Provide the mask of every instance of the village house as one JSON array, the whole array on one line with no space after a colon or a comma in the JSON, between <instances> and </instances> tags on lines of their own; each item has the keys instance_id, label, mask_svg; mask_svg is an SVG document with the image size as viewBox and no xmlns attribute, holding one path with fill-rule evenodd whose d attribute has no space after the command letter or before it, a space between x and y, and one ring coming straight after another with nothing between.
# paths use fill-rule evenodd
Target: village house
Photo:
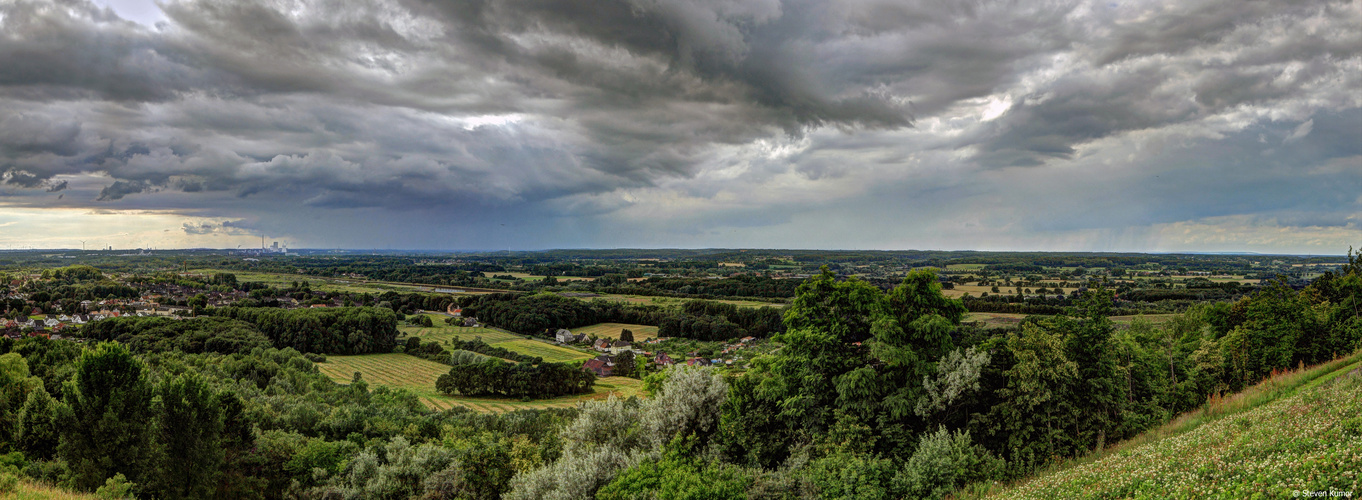
<instances>
[{"instance_id":1,"label":"village house","mask_svg":"<svg viewBox=\"0 0 1362 500\"><path fill-rule=\"evenodd\" d=\"M584 369L593 373L598 377L606 377L611 376L614 367L609 365L597 358L592 359L588 360L583 364L583 369Z\"/></svg>"},{"instance_id":2,"label":"village house","mask_svg":"<svg viewBox=\"0 0 1362 500\"><path fill-rule=\"evenodd\" d=\"M632 346L630 342L618 340L610 344L609 351L613 354L618 355L622 353L627 353L632 351Z\"/></svg>"},{"instance_id":3,"label":"village house","mask_svg":"<svg viewBox=\"0 0 1362 500\"><path fill-rule=\"evenodd\" d=\"M674 364L674 361L665 353L659 352L652 360L655 364L663 366L670 366Z\"/></svg>"},{"instance_id":4,"label":"village house","mask_svg":"<svg viewBox=\"0 0 1362 500\"><path fill-rule=\"evenodd\" d=\"M611 346L609 339L598 339L593 343L592 348L599 351L605 352L609 350Z\"/></svg>"},{"instance_id":5,"label":"village house","mask_svg":"<svg viewBox=\"0 0 1362 500\"><path fill-rule=\"evenodd\" d=\"M574 341L576 336L572 334L569 330L565 329L558 329L555 334L555 339L560 343L570 343Z\"/></svg>"}]
</instances>

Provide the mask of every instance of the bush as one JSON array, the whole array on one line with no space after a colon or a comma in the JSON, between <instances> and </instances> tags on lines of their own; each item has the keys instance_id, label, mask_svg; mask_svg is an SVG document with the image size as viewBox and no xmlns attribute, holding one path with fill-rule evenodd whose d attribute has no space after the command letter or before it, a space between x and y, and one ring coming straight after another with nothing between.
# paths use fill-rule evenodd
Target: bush
<instances>
[{"instance_id":1,"label":"bush","mask_svg":"<svg viewBox=\"0 0 1362 500\"><path fill-rule=\"evenodd\" d=\"M103 500L118 500L134 498L132 491L136 485L128 480L121 472L106 480L105 485L98 488L95 493L95 496Z\"/></svg>"},{"instance_id":2,"label":"bush","mask_svg":"<svg viewBox=\"0 0 1362 500\"><path fill-rule=\"evenodd\" d=\"M994 479L1000 476L1005 464L982 447L974 445L967 431L953 433L941 426L938 431L923 436L916 451L893 479L909 497L938 499L971 482Z\"/></svg>"},{"instance_id":3,"label":"bush","mask_svg":"<svg viewBox=\"0 0 1362 500\"><path fill-rule=\"evenodd\" d=\"M16 492L19 479L17 475L7 472L0 472L0 494L7 494Z\"/></svg>"}]
</instances>

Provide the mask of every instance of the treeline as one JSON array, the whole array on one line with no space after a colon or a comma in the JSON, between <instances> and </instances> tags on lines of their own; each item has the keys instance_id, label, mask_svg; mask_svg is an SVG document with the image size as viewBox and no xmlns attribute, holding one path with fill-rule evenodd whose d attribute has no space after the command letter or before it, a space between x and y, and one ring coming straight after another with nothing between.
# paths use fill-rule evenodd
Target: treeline
<instances>
[{"instance_id":1,"label":"treeline","mask_svg":"<svg viewBox=\"0 0 1362 500\"><path fill-rule=\"evenodd\" d=\"M292 310L268 308L229 307L215 310L211 313L217 316L245 321L254 324L277 348L291 348L303 352L346 355L391 352L397 343L397 315L391 309L367 307L313 308Z\"/></svg>"},{"instance_id":2,"label":"treeline","mask_svg":"<svg viewBox=\"0 0 1362 500\"><path fill-rule=\"evenodd\" d=\"M1137 289L1126 291L1120 294L1120 299L1135 302L1155 302L1167 300L1210 301L1224 301L1241 296L1244 292L1252 290L1240 290L1237 286L1233 289L1241 293L1235 293L1218 287L1214 288L1156 289Z\"/></svg>"},{"instance_id":3,"label":"treeline","mask_svg":"<svg viewBox=\"0 0 1362 500\"><path fill-rule=\"evenodd\" d=\"M474 296L462 303L463 315L475 317L485 323L526 335L544 335L546 331L562 328L572 328L606 322L656 325L664 314L663 310L655 306L637 306L599 300L585 301L548 293L531 295L507 294L490 294Z\"/></svg>"},{"instance_id":4,"label":"treeline","mask_svg":"<svg viewBox=\"0 0 1362 500\"><path fill-rule=\"evenodd\" d=\"M601 300L584 301L552 294L523 295L501 294L489 294L473 297L463 307L465 316L475 316L485 323L527 335L546 335L559 328L573 328L606 322L654 325L659 326L659 336L691 338L699 340L725 340L747 336L766 337L784 330L780 309L775 307L743 308L721 302L701 300L688 301L678 311L653 306L629 305Z\"/></svg>"},{"instance_id":5,"label":"treeline","mask_svg":"<svg viewBox=\"0 0 1362 500\"><path fill-rule=\"evenodd\" d=\"M436 389L443 393L451 395L478 396L498 395L521 398L544 398L591 392L595 379L595 374L568 363L511 364L497 359L483 358L479 361L467 360L454 365L448 373L440 376L436 383Z\"/></svg>"},{"instance_id":6,"label":"treeline","mask_svg":"<svg viewBox=\"0 0 1362 500\"><path fill-rule=\"evenodd\" d=\"M194 354L208 352L225 354L250 352L254 349L271 347L271 340L250 323L223 317L201 317L181 320L162 317L119 317L105 319L88 324L80 329L79 334L88 339L101 341L114 340L129 346L133 351L141 353L177 351Z\"/></svg>"},{"instance_id":7,"label":"treeline","mask_svg":"<svg viewBox=\"0 0 1362 500\"><path fill-rule=\"evenodd\" d=\"M539 364L543 361L542 357L532 356L487 344L479 338L463 341L456 338L449 341L454 354L440 344L433 342L422 342L419 337L409 337L404 347L404 352L415 356L445 364L454 365L460 363L455 355L461 351L475 353L497 358L512 360L519 363L532 364Z\"/></svg>"},{"instance_id":8,"label":"treeline","mask_svg":"<svg viewBox=\"0 0 1362 500\"><path fill-rule=\"evenodd\" d=\"M598 291L605 293L648 295L667 295L694 298L719 297L753 297L786 299L793 296L801 281L743 274L729 278L717 279L687 278L650 278L640 281L623 283L611 286L598 287Z\"/></svg>"},{"instance_id":9,"label":"treeline","mask_svg":"<svg viewBox=\"0 0 1362 500\"><path fill-rule=\"evenodd\" d=\"M783 332L782 309L773 307L747 308L715 301L695 300L684 303L679 314L670 314L663 317L659 323L658 337L678 337L709 341L721 341L750 336L763 338Z\"/></svg>"}]
</instances>

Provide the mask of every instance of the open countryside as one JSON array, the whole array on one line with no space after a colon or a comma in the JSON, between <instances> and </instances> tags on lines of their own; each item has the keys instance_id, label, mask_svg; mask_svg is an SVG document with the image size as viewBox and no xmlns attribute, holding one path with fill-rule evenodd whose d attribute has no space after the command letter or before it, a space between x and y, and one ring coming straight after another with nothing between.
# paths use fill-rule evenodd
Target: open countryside
<instances>
[{"instance_id":1,"label":"open countryside","mask_svg":"<svg viewBox=\"0 0 1362 500\"><path fill-rule=\"evenodd\" d=\"M533 357L541 357L550 362L562 362L586 359L594 355L582 351L553 345L543 340L535 340L530 337L490 328L452 326L443 324L446 316L434 314L426 314L434 321L436 326L430 327L402 326L398 329L407 337L419 337L424 342L432 342L447 344L452 341L469 341L480 339L491 346L503 348Z\"/></svg>"},{"instance_id":2,"label":"open countryside","mask_svg":"<svg viewBox=\"0 0 1362 500\"><path fill-rule=\"evenodd\" d=\"M434 389L436 379L449 371L449 366L402 354L373 354L352 356L329 356L325 362L317 363L321 371L337 383L349 384L357 371L365 382L372 385L404 389L416 394L425 405L435 410L444 410L459 406L482 412L502 412L522 409L569 408L582 401L597 400L613 396L623 398L643 396L640 380L621 377L609 377L599 380L591 394L536 400L528 402L505 398L463 397L440 394Z\"/></svg>"}]
</instances>

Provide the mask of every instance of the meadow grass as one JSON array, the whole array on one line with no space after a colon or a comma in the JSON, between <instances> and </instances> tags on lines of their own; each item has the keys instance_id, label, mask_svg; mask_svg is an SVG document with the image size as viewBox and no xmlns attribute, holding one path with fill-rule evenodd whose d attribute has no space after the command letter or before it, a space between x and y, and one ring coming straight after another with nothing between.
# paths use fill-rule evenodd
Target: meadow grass
<instances>
[{"instance_id":1,"label":"meadow grass","mask_svg":"<svg viewBox=\"0 0 1362 500\"><path fill-rule=\"evenodd\" d=\"M98 498L92 494L78 493L65 490L55 486L21 479L15 492L6 494L0 494L0 500L94 500Z\"/></svg>"},{"instance_id":2,"label":"meadow grass","mask_svg":"<svg viewBox=\"0 0 1362 500\"><path fill-rule=\"evenodd\" d=\"M435 391L435 382L439 376L449 372L449 366L409 355L397 353L348 356L328 356L327 362L317 363L322 372L337 383L346 384L351 383L354 372L360 372L363 378L371 387L382 386L406 390L414 394L430 409L445 410L455 407L465 407L481 412L504 412L519 409L570 408L583 401L604 399L612 395L623 398L644 396L641 381L622 377L606 377L597 380L592 393L526 401L510 398L449 396Z\"/></svg>"},{"instance_id":3,"label":"meadow grass","mask_svg":"<svg viewBox=\"0 0 1362 500\"><path fill-rule=\"evenodd\" d=\"M1362 474L1362 377L1357 372L1362 363L1362 351L1318 365L1276 372L1260 383L1236 394L1212 397L1201 408L1181 415L1165 425L1088 456L1072 459L1010 485L974 485L958 496L965 499L985 495L996 498L1279 498L1301 491L1352 491L1354 496L1361 494L1358 475Z\"/></svg>"}]
</instances>

